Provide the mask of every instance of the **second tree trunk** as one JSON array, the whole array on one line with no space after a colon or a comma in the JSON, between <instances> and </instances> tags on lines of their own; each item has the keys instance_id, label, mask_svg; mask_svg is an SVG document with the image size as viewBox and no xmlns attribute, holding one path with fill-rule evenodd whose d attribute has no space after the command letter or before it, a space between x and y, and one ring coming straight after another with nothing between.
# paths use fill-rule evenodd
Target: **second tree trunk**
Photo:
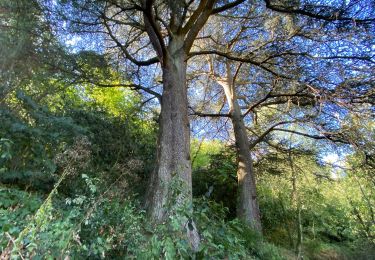
<instances>
[{"instance_id":1,"label":"second tree trunk","mask_svg":"<svg viewBox=\"0 0 375 260\"><path fill-rule=\"evenodd\" d=\"M238 168L237 169L238 188L237 203L237 217L247 223L252 227L259 232L262 232L259 207L256 192L255 176L250 150L250 146L247 134L240 107L237 100L234 83L229 62L226 63L227 76L224 81L219 82L224 89L230 111L230 116L233 127L237 157Z\"/></svg>"}]
</instances>

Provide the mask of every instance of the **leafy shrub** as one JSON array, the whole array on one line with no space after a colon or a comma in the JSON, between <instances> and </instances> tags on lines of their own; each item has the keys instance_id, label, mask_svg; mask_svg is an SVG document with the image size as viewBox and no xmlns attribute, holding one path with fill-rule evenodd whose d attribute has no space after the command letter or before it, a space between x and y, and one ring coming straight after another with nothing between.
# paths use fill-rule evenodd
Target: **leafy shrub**
<instances>
[{"instance_id":1,"label":"leafy shrub","mask_svg":"<svg viewBox=\"0 0 375 260\"><path fill-rule=\"evenodd\" d=\"M82 175L91 194L78 195L73 198L65 200L54 190L42 205L39 196L35 208L27 209L26 215L18 215L18 222L12 222L12 226L2 232L8 232L11 228L16 229L11 234L16 244L9 244L7 236L1 240L4 251L8 250L9 255L29 257L36 259L40 257L61 258L65 257L98 259L105 258L164 259L173 259L180 258L187 259L195 257L199 259L225 258L234 259L282 259L279 250L273 246L263 241L257 233L247 228L244 224L237 220L226 222L225 217L227 210L221 205L203 198L196 201L193 215L184 208L176 211L165 224L154 225L148 222L144 212L134 204L134 197L122 198L110 189L104 193L98 194L96 181L87 176ZM186 238L184 229L181 229L181 223L186 223L187 216L193 218L201 235L201 243L197 253L193 252ZM19 221L28 218L28 222ZM28 194L23 191L22 196Z\"/></svg>"},{"instance_id":2,"label":"leafy shrub","mask_svg":"<svg viewBox=\"0 0 375 260\"><path fill-rule=\"evenodd\" d=\"M0 186L0 248L2 252L9 242L11 238L15 239L26 225L28 221L37 210L42 203L43 198L41 194L26 192L19 189Z\"/></svg>"},{"instance_id":3,"label":"leafy shrub","mask_svg":"<svg viewBox=\"0 0 375 260\"><path fill-rule=\"evenodd\" d=\"M198 168L194 170L192 179L193 183L193 196L196 197L208 196L212 200L224 204L222 205L230 210L227 213L224 217L226 219L233 219L236 215L236 203L237 185L236 168L237 170L235 155L234 151L226 148L221 150L216 154L212 154L209 158L208 165L206 168Z\"/></svg>"}]
</instances>

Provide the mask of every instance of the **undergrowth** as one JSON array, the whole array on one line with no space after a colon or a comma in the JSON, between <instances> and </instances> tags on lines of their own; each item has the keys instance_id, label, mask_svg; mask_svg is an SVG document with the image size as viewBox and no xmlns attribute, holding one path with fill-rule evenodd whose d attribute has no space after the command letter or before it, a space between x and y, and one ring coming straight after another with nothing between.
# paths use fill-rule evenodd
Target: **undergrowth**
<instances>
[{"instance_id":1,"label":"undergrowth","mask_svg":"<svg viewBox=\"0 0 375 260\"><path fill-rule=\"evenodd\" d=\"M33 194L18 190L1 187L1 225L0 242L3 255L9 256L13 259L29 258L36 259L65 259L69 256L73 259L101 259L106 258L113 259L117 258L138 259L248 259L283 259L278 248L262 240L258 234L245 226L239 220L225 221L226 209L220 205L205 198L196 200L193 216L201 236L201 243L197 254L192 251L178 223L181 215L173 215L167 223L156 225L149 224L144 211L139 208L137 201L133 196L124 200L108 194L105 198L78 196L71 200L65 200L57 194L42 201L43 197L39 194Z\"/></svg>"}]
</instances>

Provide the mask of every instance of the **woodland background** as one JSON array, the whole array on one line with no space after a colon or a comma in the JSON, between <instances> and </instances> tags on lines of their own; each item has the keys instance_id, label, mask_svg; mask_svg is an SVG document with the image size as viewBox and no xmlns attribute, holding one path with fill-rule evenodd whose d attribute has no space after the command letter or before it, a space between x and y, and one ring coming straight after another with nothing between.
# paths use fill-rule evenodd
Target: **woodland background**
<instances>
[{"instance_id":1,"label":"woodland background","mask_svg":"<svg viewBox=\"0 0 375 260\"><path fill-rule=\"evenodd\" d=\"M215 10L195 42L188 62L187 81L188 110L191 129L190 150L193 203L187 207L165 204L169 215L164 222L154 223L143 206L148 199L147 186L157 163L160 103L162 92L161 68L156 63L150 68L128 64L129 56L120 54L126 44L140 58L147 59L154 48L134 31L118 28L123 20L112 13L117 7L126 13L125 6L138 1L74 1L0 0L0 248L3 259L160 259L373 259L375 252L375 207L374 38L374 4L369 1L292 1L233 1L247 16L236 9L220 10L220 6L232 5L230 1L217 1ZM238 217L238 150L232 125L234 105L241 111L254 172L262 233L256 230L249 223ZM91 28L89 12L112 5L114 9L101 20L108 30L103 35ZM192 250L181 223L193 218L201 239L198 250ZM229 78L231 71L237 102L229 105L223 81ZM183 188L180 182L171 179L169 196L178 200ZM155 1L155 12L171 7L170 1ZM192 0L186 9L189 14L201 5ZM115 43L118 35L127 36L130 42ZM140 41L133 47L132 37ZM116 37L108 28L116 28Z\"/></svg>"}]
</instances>

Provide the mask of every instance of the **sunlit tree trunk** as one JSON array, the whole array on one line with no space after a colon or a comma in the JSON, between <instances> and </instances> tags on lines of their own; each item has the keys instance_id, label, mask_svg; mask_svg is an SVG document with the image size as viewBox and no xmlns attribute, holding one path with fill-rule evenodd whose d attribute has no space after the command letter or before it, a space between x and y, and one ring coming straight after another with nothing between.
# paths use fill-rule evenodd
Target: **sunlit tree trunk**
<instances>
[{"instance_id":1,"label":"sunlit tree trunk","mask_svg":"<svg viewBox=\"0 0 375 260\"><path fill-rule=\"evenodd\" d=\"M233 128L237 153L237 161L238 165L237 172L238 187L237 208L237 217L241 219L260 232L262 231L260 218L260 214L256 191L255 177L251 155L250 150L250 146L247 133L238 101L236 95L233 77L231 73L230 62L227 62L227 76L224 81L218 82L223 86L229 107L230 111L229 112Z\"/></svg>"}]
</instances>

